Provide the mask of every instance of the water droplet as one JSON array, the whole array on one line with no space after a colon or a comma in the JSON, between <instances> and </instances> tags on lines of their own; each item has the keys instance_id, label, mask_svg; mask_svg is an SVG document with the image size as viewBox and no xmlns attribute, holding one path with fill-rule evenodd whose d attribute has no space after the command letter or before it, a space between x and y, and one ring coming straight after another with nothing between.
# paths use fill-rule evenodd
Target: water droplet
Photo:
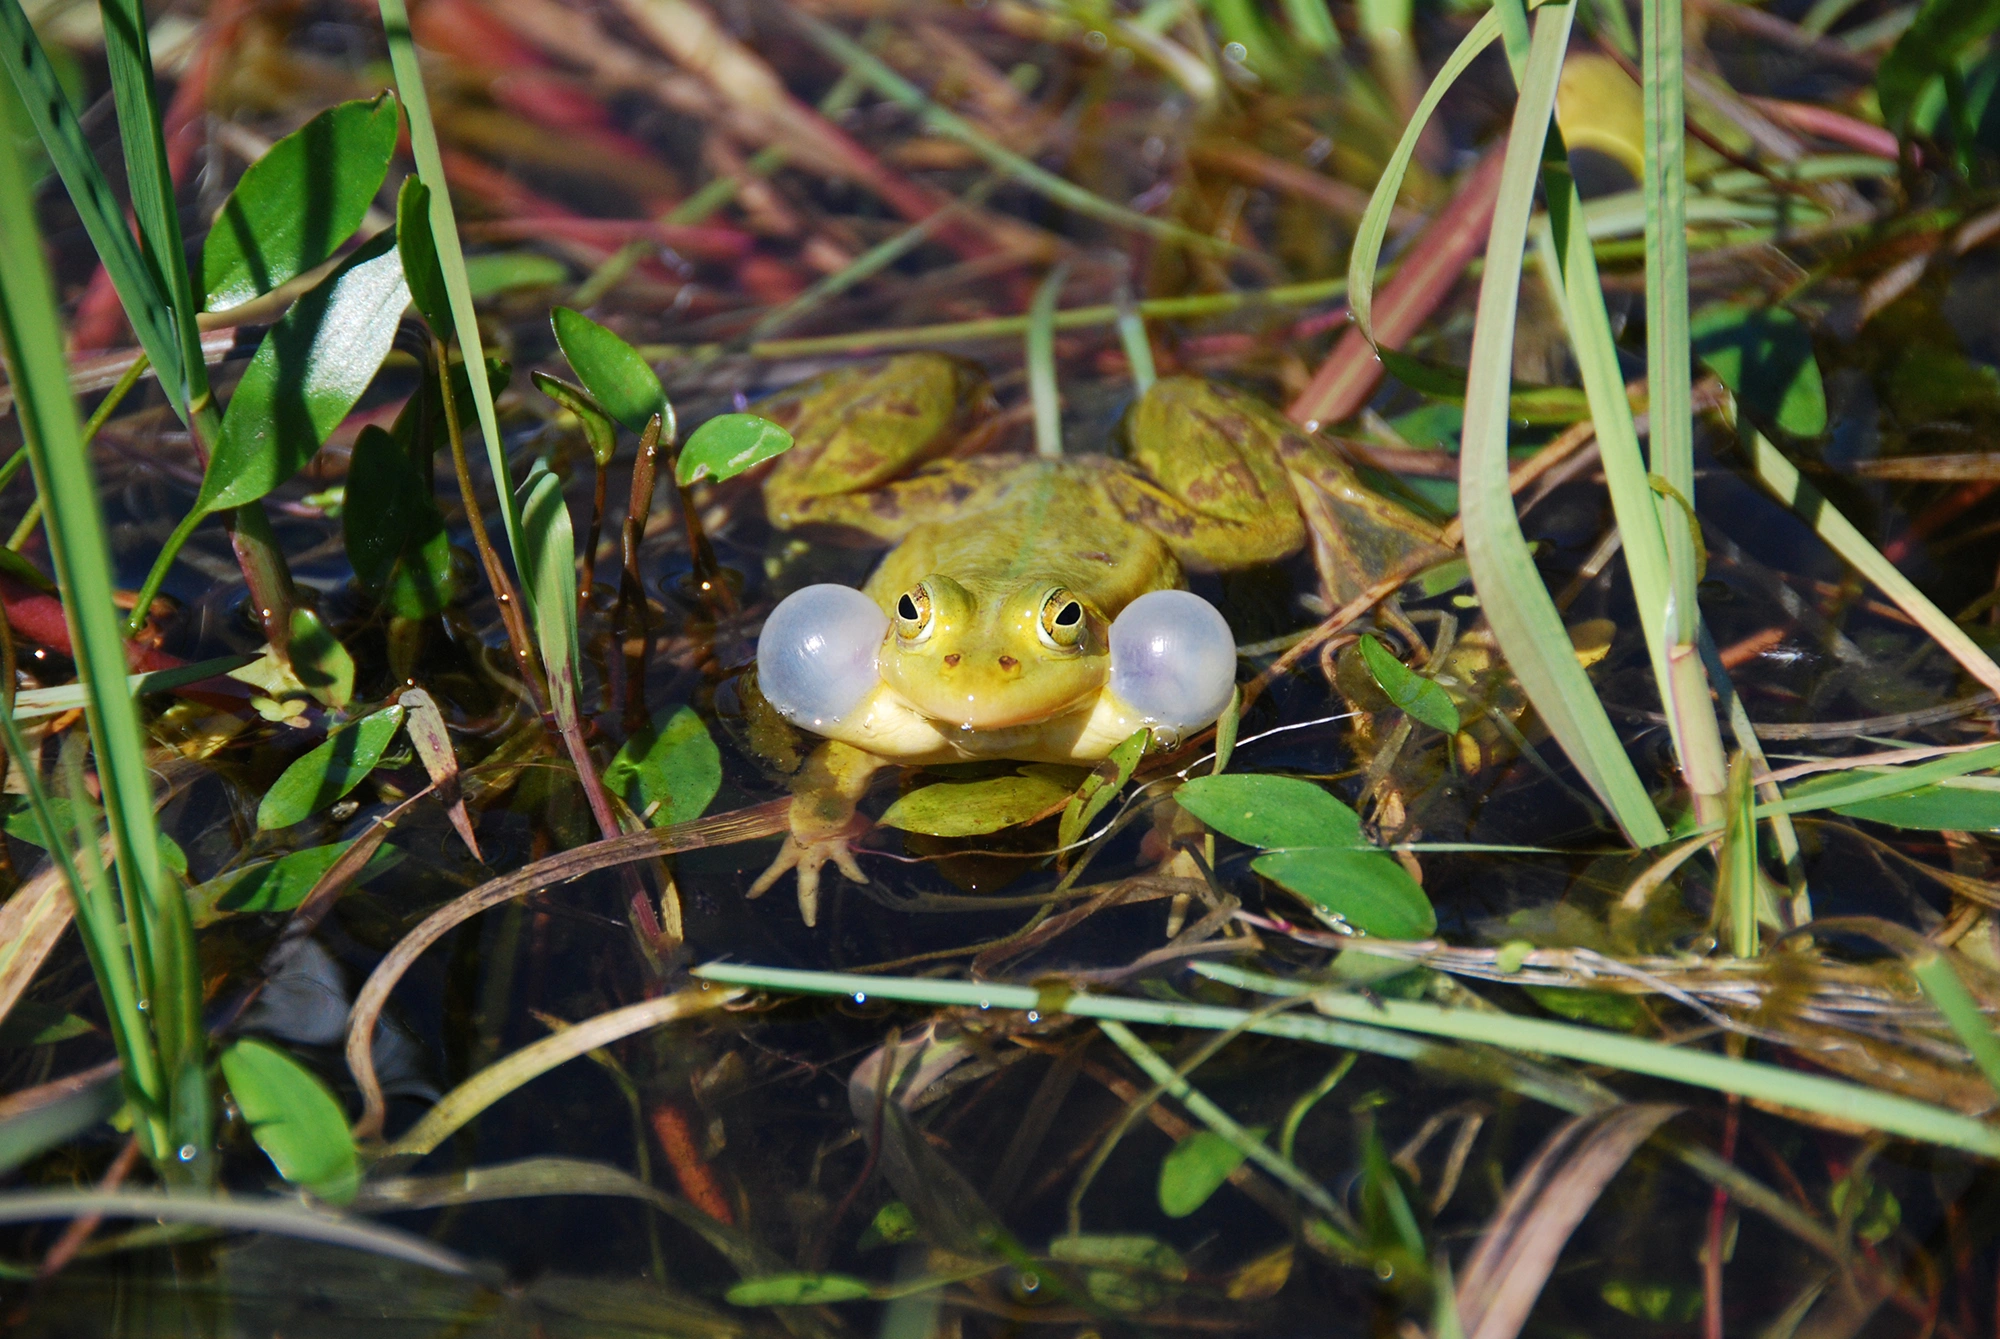
<instances>
[{"instance_id":1,"label":"water droplet","mask_svg":"<svg viewBox=\"0 0 2000 1339\"><path fill-rule=\"evenodd\" d=\"M857 1004L862 1004L866 1002L867 997L865 992L858 991L854 993L854 999Z\"/></svg>"},{"instance_id":2,"label":"water droplet","mask_svg":"<svg viewBox=\"0 0 2000 1339\"><path fill-rule=\"evenodd\" d=\"M1040 1021L1040 1016L1038 1011L1030 1010L1027 1014L1027 1021L1031 1023L1036 1023Z\"/></svg>"},{"instance_id":3,"label":"water droplet","mask_svg":"<svg viewBox=\"0 0 2000 1339\"><path fill-rule=\"evenodd\" d=\"M1232 62L1241 63L1247 58L1247 48L1243 43L1233 41L1225 45L1223 52L1224 58Z\"/></svg>"},{"instance_id":4,"label":"water droplet","mask_svg":"<svg viewBox=\"0 0 2000 1339\"><path fill-rule=\"evenodd\" d=\"M978 1003L978 1008L983 1011L989 1010L991 1006L989 1001L981 999Z\"/></svg>"},{"instance_id":5,"label":"water droplet","mask_svg":"<svg viewBox=\"0 0 2000 1339\"><path fill-rule=\"evenodd\" d=\"M189 1143L181 1146L178 1151L178 1159L183 1162L192 1162L199 1152L195 1144Z\"/></svg>"}]
</instances>

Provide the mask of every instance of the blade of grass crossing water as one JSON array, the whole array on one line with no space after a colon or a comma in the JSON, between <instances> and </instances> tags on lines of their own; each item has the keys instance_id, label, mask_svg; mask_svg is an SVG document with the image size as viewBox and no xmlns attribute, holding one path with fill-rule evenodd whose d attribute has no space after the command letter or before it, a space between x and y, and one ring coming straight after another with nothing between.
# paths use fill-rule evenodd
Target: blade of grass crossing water
<instances>
[{"instance_id":1,"label":"blade of grass crossing water","mask_svg":"<svg viewBox=\"0 0 2000 1339\"><path fill-rule=\"evenodd\" d=\"M439 267L443 273L455 329L498 498L510 553L518 570L522 561L519 505L508 467L478 331L476 313L428 99L403 0L379 0L393 71L410 130L411 150L420 180L430 191L430 218ZM532 605L533 597L524 590L521 597Z\"/></svg>"},{"instance_id":2,"label":"blade of grass crossing water","mask_svg":"<svg viewBox=\"0 0 2000 1339\"><path fill-rule=\"evenodd\" d=\"M1484 608L1507 659L1556 738L1630 839L1641 846L1664 842L1667 832L1575 655L1567 633L1526 547L1508 484L1508 399L1521 270L1529 215L1574 10L1573 4L1548 4L1538 11L1486 253L1468 381L1461 455L1461 504L1468 564Z\"/></svg>"},{"instance_id":3,"label":"blade of grass crossing water","mask_svg":"<svg viewBox=\"0 0 2000 1339\"><path fill-rule=\"evenodd\" d=\"M1032 303L1025 343L1025 359L1034 418L1036 453L1044 459L1059 459L1062 454L1061 407L1054 352L1054 317L1058 300L1067 275L1067 264L1058 264L1038 288Z\"/></svg>"},{"instance_id":4,"label":"blade of grass crossing water","mask_svg":"<svg viewBox=\"0 0 2000 1339\"><path fill-rule=\"evenodd\" d=\"M142 730L127 687L125 646L113 601L113 571L104 525L62 353L62 334L29 189L13 144L0 145L0 348L4 348L39 495L44 499L49 542L78 669L88 699L87 717L106 814L114 841L135 987L145 1000L160 1061L161 1096L171 1113L171 1142L195 1145L186 1165L157 1146L151 1150L171 1176L208 1166L210 1112L202 1062L201 991L186 903L162 871ZM123 977L107 962L101 981L114 1009ZM116 954L115 938L103 945L106 907L93 902L100 945ZM86 884L73 882L81 906L89 897Z\"/></svg>"},{"instance_id":5,"label":"blade of grass crossing water","mask_svg":"<svg viewBox=\"0 0 2000 1339\"><path fill-rule=\"evenodd\" d=\"M106 53L133 206L142 244L170 310L180 355L172 366L180 381L181 398L191 411L199 411L208 400L209 388L196 317L199 308L186 259L166 147L146 17L140 0L100 0Z\"/></svg>"}]
</instances>

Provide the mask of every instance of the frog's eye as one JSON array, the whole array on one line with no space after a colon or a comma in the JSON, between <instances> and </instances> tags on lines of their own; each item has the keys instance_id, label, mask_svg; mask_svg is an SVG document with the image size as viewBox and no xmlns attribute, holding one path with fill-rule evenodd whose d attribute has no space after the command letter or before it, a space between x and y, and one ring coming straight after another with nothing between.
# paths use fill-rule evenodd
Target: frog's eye
<instances>
[{"instance_id":1,"label":"frog's eye","mask_svg":"<svg viewBox=\"0 0 2000 1339\"><path fill-rule=\"evenodd\" d=\"M1235 689L1236 649L1230 629L1214 605L1183 589L1146 593L1127 606L1113 623L1109 632L1112 694L1151 724L1176 732L1198 729L1218 719Z\"/></svg>"},{"instance_id":2,"label":"frog's eye","mask_svg":"<svg viewBox=\"0 0 2000 1339\"><path fill-rule=\"evenodd\" d=\"M933 601L927 585L920 584L898 597L895 607L895 623L899 640L908 645L916 645L928 639L934 626Z\"/></svg>"},{"instance_id":3,"label":"frog's eye","mask_svg":"<svg viewBox=\"0 0 2000 1339\"><path fill-rule=\"evenodd\" d=\"M758 641L758 686L780 715L805 728L836 724L878 684L877 653L889 623L880 608L857 589L831 584L804 587L781 601L768 617Z\"/></svg>"},{"instance_id":4,"label":"frog's eye","mask_svg":"<svg viewBox=\"0 0 2000 1339\"><path fill-rule=\"evenodd\" d=\"M1086 627L1084 608L1066 589L1058 587L1048 593L1041 606L1038 619L1038 634L1044 645L1056 650L1073 650L1080 644Z\"/></svg>"}]
</instances>

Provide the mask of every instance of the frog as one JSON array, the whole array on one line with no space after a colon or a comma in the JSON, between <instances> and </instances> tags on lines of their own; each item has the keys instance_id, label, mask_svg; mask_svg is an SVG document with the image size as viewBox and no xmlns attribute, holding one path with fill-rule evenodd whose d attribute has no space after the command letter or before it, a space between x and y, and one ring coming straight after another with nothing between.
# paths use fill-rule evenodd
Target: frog
<instances>
[{"instance_id":1,"label":"frog","mask_svg":"<svg viewBox=\"0 0 2000 1339\"><path fill-rule=\"evenodd\" d=\"M1141 729L1170 744L1211 726L1236 696L1237 646L1223 613L1187 588L1189 573L1234 572L1287 559L1309 542L1298 490L1309 489L1340 533L1312 537L1341 549L1352 576L1327 595L1343 603L1381 575L1448 558L1436 525L1365 485L1348 459L1247 391L1194 375L1160 376L1139 394L1121 421L1122 454L1037 455L991 448L999 418L988 380L975 364L937 352L916 352L830 372L757 404L757 412L787 428L795 442L761 481L767 517L778 531L887 550L863 585L813 584L788 594L768 614L756 646L756 687L781 718L822 739L793 777L789 832L778 855L747 892L756 898L795 870L801 916L814 926L824 866L864 883L853 844L870 826L857 807L880 768L988 761L1093 765Z\"/></svg>"}]
</instances>

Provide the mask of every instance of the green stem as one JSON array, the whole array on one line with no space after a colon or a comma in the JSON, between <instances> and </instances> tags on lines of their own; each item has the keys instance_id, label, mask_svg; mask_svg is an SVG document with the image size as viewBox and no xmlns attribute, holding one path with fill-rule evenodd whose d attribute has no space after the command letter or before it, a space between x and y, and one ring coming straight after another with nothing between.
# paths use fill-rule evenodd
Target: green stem
<instances>
[{"instance_id":1,"label":"green stem","mask_svg":"<svg viewBox=\"0 0 2000 1339\"><path fill-rule=\"evenodd\" d=\"M1036 454L1045 459L1061 459L1062 453L1061 403L1055 361L1053 320L1057 301L1068 273L1067 264L1059 264L1052 269L1038 288L1031 305L1026 333L1025 360L1034 419Z\"/></svg>"},{"instance_id":2,"label":"green stem","mask_svg":"<svg viewBox=\"0 0 2000 1339\"><path fill-rule=\"evenodd\" d=\"M157 596L167 574L181 549L208 513L197 508L189 512L176 527L160 550L139 591L135 605L125 625L126 637L134 636L143 629L152 601Z\"/></svg>"}]
</instances>

